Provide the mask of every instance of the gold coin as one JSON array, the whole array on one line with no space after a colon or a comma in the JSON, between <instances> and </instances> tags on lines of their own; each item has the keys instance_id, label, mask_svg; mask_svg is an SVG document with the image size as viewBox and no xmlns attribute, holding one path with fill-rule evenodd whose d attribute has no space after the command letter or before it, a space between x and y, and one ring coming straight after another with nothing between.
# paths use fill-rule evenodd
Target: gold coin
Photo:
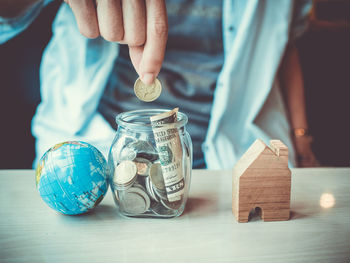
<instances>
[{"instance_id":1,"label":"gold coin","mask_svg":"<svg viewBox=\"0 0 350 263\"><path fill-rule=\"evenodd\" d=\"M143 101L148 102L154 101L155 100L160 96L162 88L161 85L160 81L156 78L154 82L150 85L148 85L144 84L139 78L135 81L134 88L134 92L137 97L138 98Z\"/></svg>"}]
</instances>

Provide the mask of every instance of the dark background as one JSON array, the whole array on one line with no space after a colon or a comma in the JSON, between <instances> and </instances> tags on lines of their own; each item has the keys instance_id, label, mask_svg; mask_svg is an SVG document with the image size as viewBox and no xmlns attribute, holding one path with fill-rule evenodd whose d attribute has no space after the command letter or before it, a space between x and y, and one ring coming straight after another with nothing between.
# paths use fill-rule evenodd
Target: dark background
<instances>
[{"instance_id":1,"label":"dark background","mask_svg":"<svg viewBox=\"0 0 350 263\"><path fill-rule=\"evenodd\" d=\"M349 93L350 87L350 1L346 0L314 0L312 9L309 16L310 24L310 28L297 44L298 46L304 80L306 100L306 107L309 126L314 140L313 148L317 158L323 166L350 166L350 117L349 119L350 109Z\"/></svg>"},{"instance_id":2,"label":"dark background","mask_svg":"<svg viewBox=\"0 0 350 263\"><path fill-rule=\"evenodd\" d=\"M35 112L36 107L40 101L39 68L43 50L49 41L51 36L51 25L59 6L61 2L55 1L44 9L28 29L11 40L0 46L0 141L0 169L14 168L18 169L31 168L35 156L34 139L31 134L31 120Z\"/></svg>"},{"instance_id":3,"label":"dark background","mask_svg":"<svg viewBox=\"0 0 350 263\"><path fill-rule=\"evenodd\" d=\"M348 96L350 87L350 5L342 1L336 1L331 4L326 1L320 1L314 8L314 18L318 19L303 37L297 43L300 55L305 84L307 112L311 132L314 137L314 151L321 164L327 166L350 166L350 155L348 151L350 147L350 117L350 101ZM0 46L0 70L1 74L0 103L0 169L15 169L31 168L35 153L34 148L34 139L31 134L30 126L36 107L40 101L39 78L39 69L42 53L51 36L51 25L60 3L56 1L46 8L28 29L13 39Z\"/></svg>"}]
</instances>

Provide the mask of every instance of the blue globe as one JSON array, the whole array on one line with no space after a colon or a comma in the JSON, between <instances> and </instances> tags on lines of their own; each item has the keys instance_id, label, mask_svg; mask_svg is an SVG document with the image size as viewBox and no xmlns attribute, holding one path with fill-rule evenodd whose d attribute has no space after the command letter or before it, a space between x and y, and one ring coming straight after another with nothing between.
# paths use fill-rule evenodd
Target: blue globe
<instances>
[{"instance_id":1,"label":"blue globe","mask_svg":"<svg viewBox=\"0 0 350 263\"><path fill-rule=\"evenodd\" d=\"M89 211L99 204L105 195L108 189L107 162L101 153L93 146L87 143L78 141L70 141L58 144L48 150L40 160L36 170L36 185L40 195L47 205L53 209L61 213L71 215L81 214Z\"/></svg>"}]
</instances>

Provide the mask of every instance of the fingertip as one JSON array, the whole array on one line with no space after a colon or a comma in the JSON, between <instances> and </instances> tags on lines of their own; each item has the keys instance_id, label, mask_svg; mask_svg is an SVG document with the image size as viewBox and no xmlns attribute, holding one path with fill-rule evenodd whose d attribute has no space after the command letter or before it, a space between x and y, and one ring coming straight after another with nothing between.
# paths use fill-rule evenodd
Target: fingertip
<instances>
[{"instance_id":1,"label":"fingertip","mask_svg":"<svg viewBox=\"0 0 350 263\"><path fill-rule=\"evenodd\" d=\"M110 32L112 31L108 32L100 30L103 32L101 32L101 36L107 41L112 42L118 42L122 40L123 38L123 33L122 28L120 31L116 32Z\"/></svg>"},{"instance_id":2,"label":"fingertip","mask_svg":"<svg viewBox=\"0 0 350 263\"><path fill-rule=\"evenodd\" d=\"M82 35L90 39L93 39L99 37L100 35L99 31L97 27L96 28L86 27L80 27L79 25L79 30Z\"/></svg>"}]
</instances>

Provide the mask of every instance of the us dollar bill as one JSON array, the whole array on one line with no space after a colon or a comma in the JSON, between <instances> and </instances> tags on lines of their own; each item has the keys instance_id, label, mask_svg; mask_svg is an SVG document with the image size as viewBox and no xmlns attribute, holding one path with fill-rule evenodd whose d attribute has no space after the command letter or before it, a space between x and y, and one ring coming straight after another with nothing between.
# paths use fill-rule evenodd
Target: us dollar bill
<instances>
[{"instance_id":1,"label":"us dollar bill","mask_svg":"<svg viewBox=\"0 0 350 263\"><path fill-rule=\"evenodd\" d=\"M178 128L176 127L178 108L173 109L173 110L150 117L153 132L157 148L166 190L167 197L169 202L174 202L182 199L185 184L182 164L183 152L181 141Z\"/></svg>"}]
</instances>

